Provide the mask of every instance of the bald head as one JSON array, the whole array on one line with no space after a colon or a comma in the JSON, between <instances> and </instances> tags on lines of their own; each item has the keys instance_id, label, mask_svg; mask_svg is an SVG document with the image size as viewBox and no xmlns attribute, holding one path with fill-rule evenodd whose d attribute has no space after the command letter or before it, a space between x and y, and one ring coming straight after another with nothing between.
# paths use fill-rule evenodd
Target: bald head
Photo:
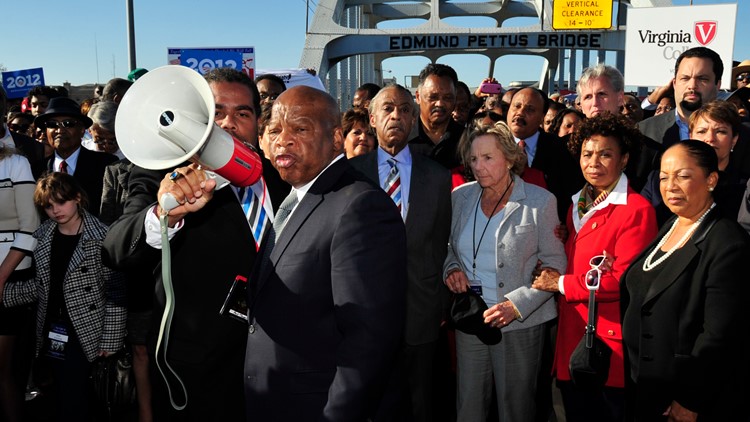
<instances>
[{"instance_id":1,"label":"bald head","mask_svg":"<svg viewBox=\"0 0 750 422\"><path fill-rule=\"evenodd\" d=\"M315 178L343 149L343 136L338 105L334 99L325 92L305 86L296 86L282 93L274 103L270 122L267 130L270 137L269 151L271 160L283 179L297 189Z\"/></svg>"}]
</instances>

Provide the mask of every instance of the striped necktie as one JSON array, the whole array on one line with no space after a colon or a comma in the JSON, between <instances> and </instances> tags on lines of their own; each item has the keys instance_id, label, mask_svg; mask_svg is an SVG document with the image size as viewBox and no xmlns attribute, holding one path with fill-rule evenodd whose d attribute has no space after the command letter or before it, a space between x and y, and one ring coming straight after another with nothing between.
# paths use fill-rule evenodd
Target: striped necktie
<instances>
[{"instance_id":1,"label":"striped necktie","mask_svg":"<svg viewBox=\"0 0 750 422\"><path fill-rule=\"evenodd\" d=\"M259 182L245 189L241 199L241 204L252 232L256 246L256 250L260 250L260 243L266 230L268 229L273 213L270 202L270 196L264 179L262 177Z\"/></svg>"},{"instance_id":2,"label":"striped necktie","mask_svg":"<svg viewBox=\"0 0 750 422\"><path fill-rule=\"evenodd\" d=\"M396 165L397 161L393 158L389 158L387 161L391 168L385 181L384 185L384 189L394 202L400 212L402 211L401 181L399 171Z\"/></svg>"}]
</instances>

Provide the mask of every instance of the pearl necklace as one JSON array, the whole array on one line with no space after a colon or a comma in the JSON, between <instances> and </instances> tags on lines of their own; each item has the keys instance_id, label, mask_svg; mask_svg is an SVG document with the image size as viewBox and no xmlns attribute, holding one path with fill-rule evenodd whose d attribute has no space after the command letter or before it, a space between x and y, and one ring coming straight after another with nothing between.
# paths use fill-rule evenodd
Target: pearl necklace
<instances>
[{"instance_id":1,"label":"pearl necklace","mask_svg":"<svg viewBox=\"0 0 750 422\"><path fill-rule=\"evenodd\" d=\"M712 203L708 210L703 213L695 223L692 224L680 240L662 256L654 262L653 260L655 255L667 241L675 230L678 223L679 219L676 219L669 231L664 236L648 256L644 262L642 269L647 272L658 266L667 259L688 240L693 233L705 218L708 213L714 208L716 204Z\"/></svg>"}]
</instances>

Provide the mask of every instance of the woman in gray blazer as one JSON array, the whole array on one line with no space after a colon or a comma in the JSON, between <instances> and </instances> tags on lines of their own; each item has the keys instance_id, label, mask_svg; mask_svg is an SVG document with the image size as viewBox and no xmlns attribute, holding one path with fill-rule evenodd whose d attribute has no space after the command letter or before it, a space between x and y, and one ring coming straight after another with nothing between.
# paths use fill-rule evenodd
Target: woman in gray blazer
<instances>
[{"instance_id":1,"label":"woman in gray blazer","mask_svg":"<svg viewBox=\"0 0 750 422\"><path fill-rule=\"evenodd\" d=\"M48 368L54 381L56 394L56 417L63 421L82 421L91 419L88 386L90 364L99 356L105 356L117 352L123 345L127 310L125 284L121 275L102 265L101 245L106 233L106 227L84 209L86 204L85 194L71 174L53 173L40 179L34 193L34 203L50 217L33 233L38 243L33 253L37 276L28 280L5 284L3 300L5 307L37 302L36 353L40 367Z\"/></svg>"},{"instance_id":2,"label":"woman in gray blazer","mask_svg":"<svg viewBox=\"0 0 750 422\"><path fill-rule=\"evenodd\" d=\"M556 198L548 191L526 183L518 176L524 169L526 158L516 144L506 123L476 128L462 139L464 161L471 169L477 181L460 186L452 194L452 225L449 250L444 269L445 283L453 293L465 292L469 287L480 294L490 308L484 313L485 323L502 331L504 339L497 345L487 345L473 335L457 331L457 413L459 421L482 421L486 419L491 399L491 383L494 375L497 394L498 410L501 421L534 421L536 386L546 332L543 324L557 316L553 294L531 288L532 273L537 266L565 269L566 261L563 245L553 232L558 224Z\"/></svg>"}]
</instances>

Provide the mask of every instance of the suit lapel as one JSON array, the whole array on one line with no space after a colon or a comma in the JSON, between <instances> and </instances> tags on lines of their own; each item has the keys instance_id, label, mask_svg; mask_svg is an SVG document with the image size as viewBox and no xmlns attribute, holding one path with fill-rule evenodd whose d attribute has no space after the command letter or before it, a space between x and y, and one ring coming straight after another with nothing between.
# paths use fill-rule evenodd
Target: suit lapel
<instances>
[{"instance_id":1,"label":"suit lapel","mask_svg":"<svg viewBox=\"0 0 750 422\"><path fill-rule=\"evenodd\" d=\"M425 186L429 176L426 171L425 167L422 163L422 156L417 154L412 154L412 162L410 180L409 195L407 209L407 215L405 223L407 234L407 240L409 237L409 232L413 231L419 220L420 207L426 204L434 204L436 199L433 192Z\"/></svg>"},{"instance_id":2,"label":"suit lapel","mask_svg":"<svg viewBox=\"0 0 750 422\"><path fill-rule=\"evenodd\" d=\"M576 235L576 242L577 242L589 235L602 229L607 222L611 214L614 210L614 206L607 206L605 209L597 211L580 229ZM572 212L577 212L575 206Z\"/></svg>"},{"instance_id":3,"label":"suit lapel","mask_svg":"<svg viewBox=\"0 0 750 422\"><path fill-rule=\"evenodd\" d=\"M331 187L350 166L344 157L338 161L334 163L320 175L318 179L308 191L302 200L296 207L289 218L280 236L278 236L267 260L263 259L260 267L257 286L256 293L260 291L270 277L270 273L280 260L283 254L305 222L313 212L325 199L325 193L329 192ZM267 238L264 240L263 257L269 255L265 250L268 246Z\"/></svg>"},{"instance_id":4,"label":"suit lapel","mask_svg":"<svg viewBox=\"0 0 750 422\"><path fill-rule=\"evenodd\" d=\"M677 279L686 269L686 264L690 262L700 252L693 242L688 241L688 243L682 247L680 253L682 258L680 263L674 262L670 265L664 263L665 267L656 279L649 287L648 291L643 301L644 305L649 302L674 283ZM650 247L649 252L652 251Z\"/></svg>"},{"instance_id":5,"label":"suit lapel","mask_svg":"<svg viewBox=\"0 0 750 422\"><path fill-rule=\"evenodd\" d=\"M38 272L37 276L40 281L45 282L49 285L50 279L51 264L50 266L51 258L52 238L57 227L57 225L51 222L42 226L44 229L36 232L38 243L36 250L33 252L39 261L36 266Z\"/></svg>"},{"instance_id":6,"label":"suit lapel","mask_svg":"<svg viewBox=\"0 0 750 422\"><path fill-rule=\"evenodd\" d=\"M513 189L507 203L506 204L504 214L500 226L501 227L505 224L508 219L513 212L520 208L519 202L526 198L525 187L520 176L513 176L515 180Z\"/></svg>"},{"instance_id":7,"label":"suit lapel","mask_svg":"<svg viewBox=\"0 0 750 422\"><path fill-rule=\"evenodd\" d=\"M376 148L376 150L366 155L363 160L364 165L362 169L364 174L377 185L382 188L382 184L379 179L378 164L377 159L378 153Z\"/></svg>"},{"instance_id":8,"label":"suit lapel","mask_svg":"<svg viewBox=\"0 0 750 422\"><path fill-rule=\"evenodd\" d=\"M661 264L666 266L651 285L644 299L644 305L653 299L675 282L681 274L685 272L690 262L700 254L700 250L697 245L703 240L714 224L719 216L715 209L709 213L688 242L679 250L680 258L678 262L673 258L670 264L665 263ZM652 244L647 250L650 254L651 251L665 234L673 221L670 219L665 225L663 232L660 232Z\"/></svg>"},{"instance_id":9,"label":"suit lapel","mask_svg":"<svg viewBox=\"0 0 750 422\"><path fill-rule=\"evenodd\" d=\"M301 202L296 206L292 214L285 225L283 230L276 240L275 244L270 256L270 259L274 266L275 266L290 242L313 211L323 200L323 195L319 194L314 194L308 191Z\"/></svg>"}]
</instances>

